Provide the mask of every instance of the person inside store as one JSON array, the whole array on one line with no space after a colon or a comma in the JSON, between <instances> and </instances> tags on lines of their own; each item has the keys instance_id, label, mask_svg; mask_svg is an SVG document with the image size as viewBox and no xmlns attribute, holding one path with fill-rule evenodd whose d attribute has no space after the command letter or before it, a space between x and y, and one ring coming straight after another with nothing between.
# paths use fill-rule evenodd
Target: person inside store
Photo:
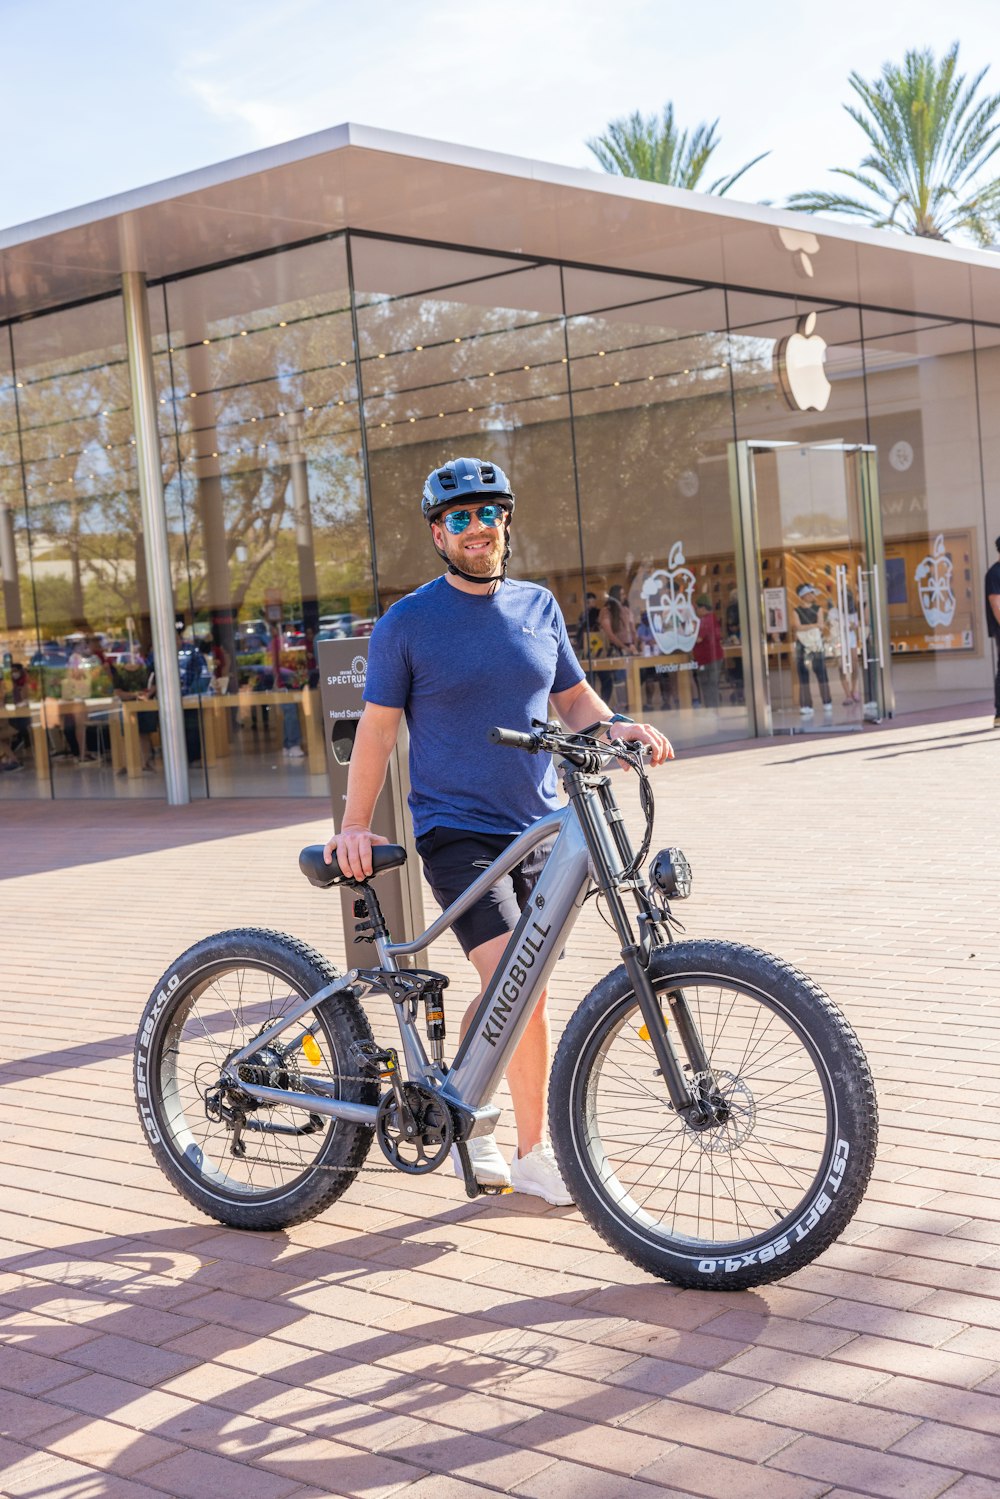
<instances>
[{"instance_id":1,"label":"person inside store","mask_svg":"<svg viewBox=\"0 0 1000 1499\"><path fill-rule=\"evenodd\" d=\"M211 689L214 694L221 695L228 693L231 667L230 656L223 643L221 630L218 624L213 624L211 628L209 651L209 664L211 680Z\"/></svg>"},{"instance_id":2,"label":"person inside store","mask_svg":"<svg viewBox=\"0 0 1000 1499\"><path fill-rule=\"evenodd\" d=\"M99 757L88 747L88 709L87 702L91 689L91 671L96 659L90 654L88 638L82 635L75 641L61 685L60 724L67 749L78 766L97 763Z\"/></svg>"},{"instance_id":3,"label":"person inside store","mask_svg":"<svg viewBox=\"0 0 1000 1499\"><path fill-rule=\"evenodd\" d=\"M10 715L14 732L10 746L11 751L15 756L20 751L27 750L30 744L30 706L28 674L22 662L13 662L10 669L11 677L11 687L10 698L13 708L23 708L23 713L14 713Z\"/></svg>"},{"instance_id":4,"label":"person inside store","mask_svg":"<svg viewBox=\"0 0 1000 1499\"><path fill-rule=\"evenodd\" d=\"M827 658L837 661L845 707L861 702L858 665L858 635L859 619L856 602L852 591L848 588L845 595L846 617L842 620L840 606L831 599L827 600L825 629Z\"/></svg>"},{"instance_id":5,"label":"person inside store","mask_svg":"<svg viewBox=\"0 0 1000 1499\"><path fill-rule=\"evenodd\" d=\"M457 458L430 472L423 489L420 509L445 572L392 605L374 627L369 648L364 708L351 757L342 827L326 844L325 858L355 880L372 874L371 847L389 841L371 831L371 822L403 714L410 732L410 804L417 847L430 886L442 909L455 900L519 833L560 804L552 759L490 745L487 731L495 725L526 730L555 710L566 726L578 730L603 719L648 746L653 765L673 757L671 745L655 727L616 716L588 682L572 648L560 609L548 589L508 577L514 494L501 467L479 458ZM507 1070L519 1145L509 1167L492 1135L467 1142L473 1171L481 1185L508 1186L558 1205L571 1203L543 1129L550 1055L549 1026L543 993ZM478 976L483 995L526 903L549 849L536 849L453 926ZM460 1031L464 1036L479 1000L467 1012Z\"/></svg>"},{"instance_id":6,"label":"person inside store","mask_svg":"<svg viewBox=\"0 0 1000 1499\"><path fill-rule=\"evenodd\" d=\"M282 632L280 621L272 624L270 647L270 671L258 678L260 690L295 691L295 675L291 668L282 665ZM298 701L280 703L282 716L283 738L282 754L285 760L302 760L306 757L301 742L301 728Z\"/></svg>"},{"instance_id":7,"label":"person inside store","mask_svg":"<svg viewBox=\"0 0 1000 1499\"><path fill-rule=\"evenodd\" d=\"M995 542L998 558L987 571L985 582L987 621L989 635L993 643L995 675L995 707L994 728L1000 728L1000 535Z\"/></svg>"},{"instance_id":8,"label":"person inside store","mask_svg":"<svg viewBox=\"0 0 1000 1499\"><path fill-rule=\"evenodd\" d=\"M155 699L155 675L150 666L140 655L137 662L129 660L127 677L117 662L104 652L100 641L95 639L92 647L98 654L110 680L112 697L118 702L145 701ZM154 770L154 753L152 737L159 730L159 719L157 710L142 709L136 712L136 726L139 738L141 772L150 775ZM127 775L127 766L123 765L117 771L118 777Z\"/></svg>"},{"instance_id":9,"label":"person inside store","mask_svg":"<svg viewBox=\"0 0 1000 1499\"><path fill-rule=\"evenodd\" d=\"M184 620L179 620L175 623L178 634L178 652L182 699L200 698L207 691L211 676L208 664L193 632L189 644L185 643L183 636ZM199 706L184 706L184 724L186 751L189 764L201 764L202 751Z\"/></svg>"},{"instance_id":10,"label":"person inside store","mask_svg":"<svg viewBox=\"0 0 1000 1499\"><path fill-rule=\"evenodd\" d=\"M629 656L638 653L638 643L635 622L631 609L624 597L622 586L616 583L609 589L599 616L599 624L604 640L604 649L607 656ZM609 702L613 696L622 706L627 706L627 672L622 666L609 673L610 681Z\"/></svg>"},{"instance_id":11,"label":"person inside store","mask_svg":"<svg viewBox=\"0 0 1000 1499\"><path fill-rule=\"evenodd\" d=\"M805 717L814 715L811 695L810 668L815 676L819 689L825 715L832 715L832 700L824 653L825 610L818 590L807 582L799 585L796 591L797 601L794 611L796 617L795 638L795 657L799 683L800 714Z\"/></svg>"},{"instance_id":12,"label":"person inside store","mask_svg":"<svg viewBox=\"0 0 1000 1499\"><path fill-rule=\"evenodd\" d=\"M709 596L703 593L695 600L695 607L699 622L699 632L692 651L692 655L697 667L697 679L700 702L703 707L718 707L720 703L720 679L724 654L720 626Z\"/></svg>"}]
</instances>

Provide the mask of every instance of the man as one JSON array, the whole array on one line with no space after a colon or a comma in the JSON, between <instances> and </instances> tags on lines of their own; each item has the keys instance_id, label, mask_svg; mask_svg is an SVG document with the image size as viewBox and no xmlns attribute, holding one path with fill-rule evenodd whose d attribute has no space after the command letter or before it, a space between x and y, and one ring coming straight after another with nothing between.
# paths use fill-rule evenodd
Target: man
<instances>
[{"instance_id":1,"label":"man","mask_svg":"<svg viewBox=\"0 0 1000 1499\"><path fill-rule=\"evenodd\" d=\"M699 695L703 707L718 707L720 703L720 679L724 652L719 624L708 595L703 593L696 600L695 606L699 621L699 631L692 654L697 666Z\"/></svg>"},{"instance_id":2,"label":"man","mask_svg":"<svg viewBox=\"0 0 1000 1499\"><path fill-rule=\"evenodd\" d=\"M995 686L995 709L994 728L1000 728L1000 559L987 570L985 584L987 621L989 634L994 643L994 663L996 671ZM996 550L1000 555L1000 535L995 542Z\"/></svg>"},{"instance_id":3,"label":"man","mask_svg":"<svg viewBox=\"0 0 1000 1499\"><path fill-rule=\"evenodd\" d=\"M800 715L812 716L814 712L811 699L809 668L811 666L820 689L824 715L832 715L832 700L823 649L823 631L825 624L825 611L819 591L810 583L802 583L796 590L797 602L794 607L797 622L795 630L795 657L800 689Z\"/></svg>"},{"instance_id":4,"label":"man","mask_svg":"<svg viewBox=\"0 0 1000 1499\"><path fill-rule=\"evenodd\" d=\"M371 874L371 847L388 840L372 833L371 820L404 711L410 732L411 807L417 844L431 888L442 907L449 905L520 832L558 804L556 775L550 760L488 744L487 730L494 725L527 730L533 718L547 719L550 701L571 730L615 716L586 680L572 649L561 613L551 593L537 585L506 578L514 495L501 468L479 459L459 458L430 473L423 490L422 511L447 572L390 607L371 635L364 706L351 759L342 828L325 846L327 863L336 852L341 871L359 880ZM507 1070L519 1140L517 1154L509 1169L492 1135L468 1142L475 1177L483 1185L507 1185L563 1206L571 1201L543 1133L550 1049L549 1029L543 993ZM544 851L538 849L454 927L485 991L544 861ZM671 746L658 730L620 717L631 738L648 744L654 765L672 757ZM463 1037L478 1004L476 1000L463 1019Z\"/></svg>"}]
</instances>

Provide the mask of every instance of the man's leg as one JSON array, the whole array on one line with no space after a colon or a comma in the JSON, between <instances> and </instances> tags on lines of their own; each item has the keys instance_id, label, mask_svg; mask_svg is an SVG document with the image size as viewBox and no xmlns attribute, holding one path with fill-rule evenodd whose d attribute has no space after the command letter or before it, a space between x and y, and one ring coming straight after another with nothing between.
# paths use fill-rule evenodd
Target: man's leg
<instances>
[{"instance_id":1,"label":"man's leg","mask_svg":"<svg viewBox=\"0 0 1000 1499\"><path fill-rule=\"evenodd\" d=\"M506 1071L518 1133L518 1156L526 1155L543 1139L550 1057L550 1031L546 1007L547 991L543 991ZM478 1004L502 957L509 937L505 934L491 939L470 951L469 956L480 978L480 994L466 1012L460 1028L460 1039L464 1039Z\"/></svg>"}]
</instances>

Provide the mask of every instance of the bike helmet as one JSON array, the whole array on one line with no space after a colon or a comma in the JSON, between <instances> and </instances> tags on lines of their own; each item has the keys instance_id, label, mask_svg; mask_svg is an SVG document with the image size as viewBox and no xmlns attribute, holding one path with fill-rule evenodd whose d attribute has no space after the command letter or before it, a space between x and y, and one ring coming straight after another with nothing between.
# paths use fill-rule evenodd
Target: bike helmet
<instances>
[{"instance_id":1,"label":"bike helmet","mask_svg":"<svg viewBox=\"0 0 1000 1499\"><path fill-rule=\"evenodd\" d=\"M499 466L479 459L463 457L451 460L428 475L423 490L421 505L423 516L429 522L436 520L443 511L473 496L481 495L494 500L510 513L514 510L515 499L506 476Z\"/></svg>"}]
</instances>

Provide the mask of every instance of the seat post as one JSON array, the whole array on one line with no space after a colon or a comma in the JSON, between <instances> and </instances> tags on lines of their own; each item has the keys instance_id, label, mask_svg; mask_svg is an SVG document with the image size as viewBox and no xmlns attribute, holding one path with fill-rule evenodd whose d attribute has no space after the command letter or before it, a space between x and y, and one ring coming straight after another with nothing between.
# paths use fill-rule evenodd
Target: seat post
<instances>
[{"instance_id":1,"label":"seat post","mask_svg":"<svg viewBox=\"0 0 1000 1499\"><path fill-rule=\"evenodd\" d=\"M375 940L390 941L391 937L373 884L369 881L362 886L362 894L365 904L368 920Z\"/></svg>"}]
</instances>

